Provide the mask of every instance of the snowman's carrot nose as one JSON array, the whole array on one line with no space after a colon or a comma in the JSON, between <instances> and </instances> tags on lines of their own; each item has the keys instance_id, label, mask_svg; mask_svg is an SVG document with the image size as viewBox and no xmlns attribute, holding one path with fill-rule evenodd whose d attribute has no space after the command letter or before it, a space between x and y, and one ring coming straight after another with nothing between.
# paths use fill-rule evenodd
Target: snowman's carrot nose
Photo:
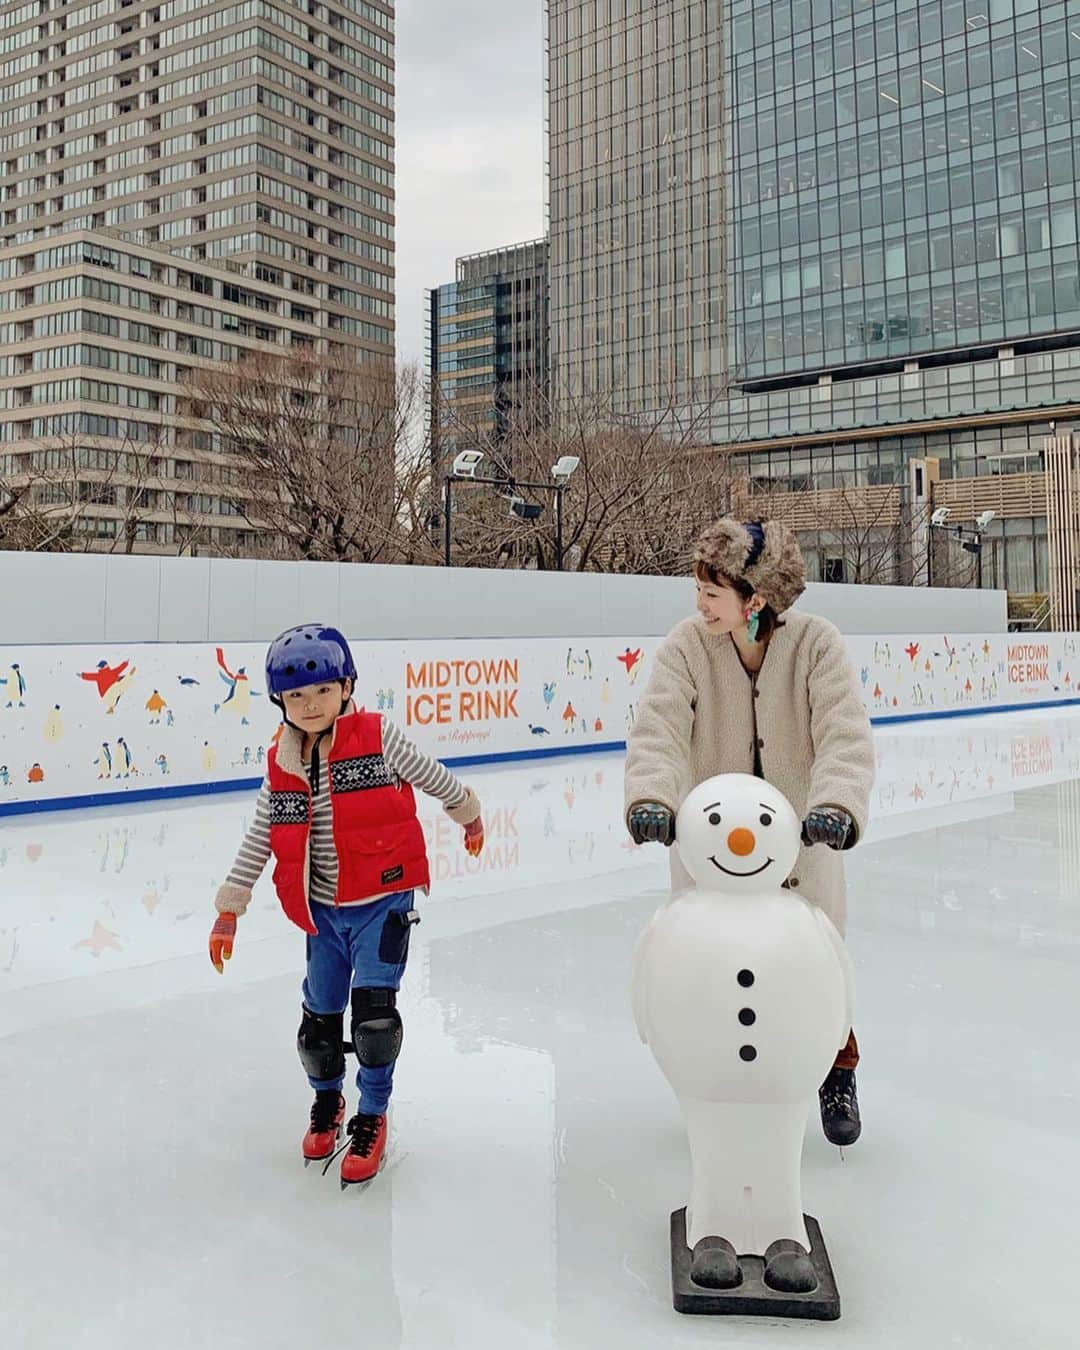
<instances>
[{"instance_id":1,"label":"snowman's carrot nose","mask_svg":"<svg viewBox=\"0 0 1080 1350\"><path fill-rule=\"evenodd\" d=\"M727 842L730 851L737 856L744 857L752 853L756 847L755 837L750 830L743 828L737 828L730 832Z\"/></svg>"}]
</instances>

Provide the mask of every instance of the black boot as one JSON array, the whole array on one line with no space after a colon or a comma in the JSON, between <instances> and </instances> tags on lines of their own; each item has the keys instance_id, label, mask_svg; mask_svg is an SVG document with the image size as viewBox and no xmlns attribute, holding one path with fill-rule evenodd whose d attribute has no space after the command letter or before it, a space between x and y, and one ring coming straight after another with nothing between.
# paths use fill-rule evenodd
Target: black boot
<instances>
[{"instance_id":1,"label":"black boot","mask_svg":"<svg viewBox=\"0 0 1080 1350\"><path fill-rule=\"evenodd\" d=\"M822 1124L825 1136L832 1143L841 1147L850 1145L857 1141L861 1132L861 1125L854 1070L834 1067L819 1090L819 1100Z\"/></svg>"}]
</instances>

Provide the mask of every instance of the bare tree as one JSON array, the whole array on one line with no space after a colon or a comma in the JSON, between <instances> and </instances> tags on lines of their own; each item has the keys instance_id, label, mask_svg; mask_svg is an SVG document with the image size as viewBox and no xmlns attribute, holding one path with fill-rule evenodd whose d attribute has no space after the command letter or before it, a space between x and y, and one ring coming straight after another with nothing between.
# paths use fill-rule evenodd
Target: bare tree
<instances>
[{"instance_id":1,"label":"bare tree","mask_svg":"<svg viewBox=\"0 0 1080 1350\"><path fill-rule=\"evenodd\" d=\"M287 357L257 352L236 365L201 368L189 375L190 413L217 428L238 472L235 499L258 537L279 555L318 560L366 562L433 561L435 557L425 505L431 466L423 446L415 444L423 386L417 368L407 366L396 375L389 364L326 356L304 348Z\"/></svg>"},{"instance_id":2,"label":"bare tree","mask_svg":"<svg viewBox=\"0 0 1080 1350\"><path fill-rule=\"evenodd\" d=\"M558 566L559 533L551 469L562 456L574 456L580 462L563 495L561 540L563 566L569 570L672 574L685 570L693 539L706 523L731 509L734 481L729 458L707 445L711 404L688 410L673 402L652 417L631 419L616 414L606 399L563 399L557 405L535 388L528 397L519 396L496 429L461 414L443 402L442 429L446 441L458 450L468 443L485 453L481 476L499 478L505 487L456 488L453 527L454 561L466 565L495 565L507 559L543 570ZM533 522L516 518L507 507L514 498L539 512Z\"/></svg>"}]
</instances>

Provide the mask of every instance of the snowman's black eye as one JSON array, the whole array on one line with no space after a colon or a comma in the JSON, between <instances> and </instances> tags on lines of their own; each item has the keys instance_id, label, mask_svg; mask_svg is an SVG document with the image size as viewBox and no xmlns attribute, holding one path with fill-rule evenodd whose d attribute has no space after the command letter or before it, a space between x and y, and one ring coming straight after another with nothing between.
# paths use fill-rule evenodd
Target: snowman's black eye
<instances>
[{"instance_id":1,"label":"snowman's black eye","mask_svg":"<svg viewBox=\"0 0 1080 1350\"><path fill-rule=\"evenodd\" d=\"M762 826L770 826L773 818L767 814L762 814L760 818L760 822Z\"/></svg>"},{"instance_id":2,"label":"snowman's black eye","mask_svg":"<svg viewBox=\"0 0 1080 1350\"><path fill-rule=\"evenodd\" d=\"M711 825L716 826L721 823L721 816L715 812L709 815L708 820Z\"/></svg>"}]
</instances>

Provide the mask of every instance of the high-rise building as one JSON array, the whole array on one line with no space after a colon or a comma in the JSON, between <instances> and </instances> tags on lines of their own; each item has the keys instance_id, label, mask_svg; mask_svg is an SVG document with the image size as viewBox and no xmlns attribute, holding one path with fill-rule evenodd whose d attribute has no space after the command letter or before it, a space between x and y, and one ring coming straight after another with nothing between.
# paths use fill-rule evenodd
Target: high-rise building
<instances>
[{"instance_id":1,"label":"high-rise building","mask_svg":"<svg viewBox=\"0 0 1080 1350\"><path fill-rule=\"evenodd\" d=\"M656 410L692 398L712 398L724 388L724 231L722 6L709 0L548 0L551 371L555 397L605 397L620 411Z\"/></svg>"},{"instance_id":2,"label":"high-rise building","mask_svg":"<svg viewBox=\"0 0 1080 1350\"><path fill-rule=\"evenodd\" d=\"M236 547L246 527L221 489L227 467L212 423L193 431L181 378L201 361L232 360L251 350L285 351L299 343L338 358L391 362L393 355L393 6L374 0L164 0L34 1L0 6L0 302L4 310L0 351L0 422L6 478L18 485L20 472L51 450L50 436L58 427L94 438L93 449L139 455L140 437L115 437L113 405L140 409L154 441L155 487L165 510L175 511L183 461L218 516L207 551ZM108 540L109 516L87 504L81 527ZM170 547L171 541L151 534L139 547Z\"/></svg>"},{"instance_id":3,"label":"high-rise building","mask_svg":"<svg viewBox=\"0 0 1080 1350\"><path fill-rule=\"evenodd\" d=\"M1080 4L1008 0L735 0L723 7L705 0L602 0L589 4L551 2L552 315L555 380L604 381L635 411L664 406L668 371L656 359L646 379L615 323L616 308L642 317L650 294L626 295L637 265L629 250L653 255L652 323L669 323L667 293L654 271L662 240L676 250L696 221L670 188L664 164L686 164L691 195L698 165L708 226L704 255L712 353L726 349L726 381L715 410L713 439L745 474L749 510L784 516L799 529L813 576L838 579L926 580L924 515L948 507L950 525L995 516L982 530L981 583L1030 594L1050 588L1046 438L1080 415L1080 271L1076 126L1080 118ZM872 578L852 554L875 553ZM704 153L696 153L702 116L708 128ZM699 348L684 308L688 349Z\"/></svg>"},{"instance_id":4,"label":"high-rise building","mask_svg":"<svg viewBox=\"0 0 1080 1350\"><path fill-rule=\"evenodd\" d=\"M428 359L432 445L436 454L444 455L471 442L478 433L499 439L515 409L546 398L548 387L548 244L542 239L459 258L456 262L456 280L431 290L428 300Z\"/></svg>"}]
</instances>

